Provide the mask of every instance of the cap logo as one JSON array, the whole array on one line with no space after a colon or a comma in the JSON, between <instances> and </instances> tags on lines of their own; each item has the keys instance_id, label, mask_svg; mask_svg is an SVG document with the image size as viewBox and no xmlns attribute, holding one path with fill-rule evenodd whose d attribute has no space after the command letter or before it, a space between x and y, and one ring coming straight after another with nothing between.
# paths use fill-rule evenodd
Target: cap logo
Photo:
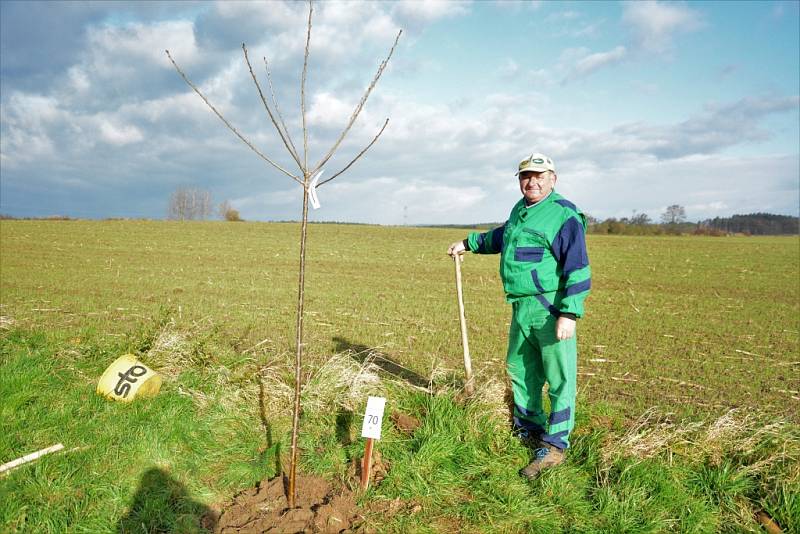
<instances>
[{"instance_id":1,"label":"cap logo","mask_svg":"<svg viewBox=\"0 0 800 534\"><path fill-rule=\"evenodd\" d=\"M545 155L535 153L530 155L527 159L522 160L519 164L517 175L523 172L531 170L538 172L545 172L545 169L554 173L554 168L553 161Z\"/></svg>"}]
</instances>

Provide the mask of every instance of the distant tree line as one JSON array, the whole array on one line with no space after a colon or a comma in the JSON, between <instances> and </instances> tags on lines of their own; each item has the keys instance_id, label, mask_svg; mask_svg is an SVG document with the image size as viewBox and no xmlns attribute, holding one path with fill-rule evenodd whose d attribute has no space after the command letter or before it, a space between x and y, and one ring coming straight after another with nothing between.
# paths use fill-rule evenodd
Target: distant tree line
<instances>
[{"instance_id":1,"label":"distant tree line","mask_svg":"<svg viewBox=\"0 0 800 534\"><path fill-rule=\"evenodd\" d=\"M213 213L211 192L205 190L193 188L180 187L173 192L169 199L167 213L168 219L175 220L205 220L211 217ZM221 203L217 209L217 214L223 219L229 221L242 221L238 210L234 209L229 201L226 200Z\"/></svg>"},{"instance_id":2,"label":"distant tree line","mask_svg":"<svg viewBox=\"0 0 800 534\"><path fill-rule=\"evenodd\" d=\"M697 223L687 222L685 208L679 205L671 205L662 213L660 224L654 222L644 213L635 213L629 218L609 218L602 221L589 216L588 232L596 234L639 235L676 235L687 234L720 236L732 234L757 235L795 235L800 233L800 218L791 216L762 213L735 215L725 218L718 218L704 220Z\"/></svg>"},{"instance_id":3,"label":"distant tree line","mask_svg":"<svg viewBox=\"0 0 800 534\"><path fill-rule=\"evenodd\" d=\"M791 216L762 213L755 213L743 215L735 215L725 218L718 217L701 221L697 225L718 230L727 233L743 233L753 235L788 235L800 233L800 218Z\"/></svg>"},{"instance_id":4,"label":"distant tree line","mask_svg":"<svg viewBox=\"0 0 800 534\"><path fill-rule=\"evenodd\" d=\"M33 216L25 217L19 217L13 216L9 214L0 214L0 220L39 220L62 221L74 221L81 220L78 218L71 217L64 215L57 215L41 216L37 217Z\"/></svg>"}]
</instances>

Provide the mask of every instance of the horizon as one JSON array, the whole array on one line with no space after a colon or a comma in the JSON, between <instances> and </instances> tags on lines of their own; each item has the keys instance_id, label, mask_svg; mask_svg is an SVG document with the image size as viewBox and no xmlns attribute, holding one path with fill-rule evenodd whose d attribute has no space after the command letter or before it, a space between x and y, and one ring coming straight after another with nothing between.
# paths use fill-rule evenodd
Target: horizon
<instances>
[{"instance_id":1,"label":"horizon","mask_svg":"<svg viewBox=\"0 0 800 534\"><path fill-rule=\"evenodd\" d=\"M758 212L800 216L800 58L800 2L405 2L327 2L315 4L307 90L310 160L315 160L331 146L401 27L404 32L387 69L337 156L326 167L327 177L344 165L373 137L387 116L391 120L383 136L350 170L318 191L322 208L309 211L309 221L408 226L463 225L475 220L503 221L520 195L514 175L518 161L535 151L553 157L559 178L556 189L596 219L621 218L643 213L656 222L669 204L684 205L689 222ZM168 48L179 65L236 127L283 166L291 162L262 109L239 48L245 41L262 84L266 83L261 55L269 59L280 108L296 141L301 138L298 94L308 5L289 2L146 2L0 2L0 213L18 218L64 216L82 219L165 219L170 193L183 186L209 190L217 204L227 199L246 221L283 221L300 217L301 188L264 163L231 134L181 79L163 53Z\"/></svg>"},{"instance_id":2,"label":"horizon","mask_svg":"<svg viewBox=\"0 0 800 534\"><path fill-rule=\"evenodd\" d=\"M0 220L75 221L120 221L183 222L209 222L242 223L247 222L285 224L301 224L301 219L261 220L240 219L232 221L226 220L222 215L214 215L204 218L193 218L179 219L167 216L157 217L76 217L65 214L54 214L38 216L14 216L0 212ZM424 227L433 228L439 227L446 228L490 228L503 225L502 221L456 223L435 223L425 224L403 223L379 223L327 220L309 220L307 224L333 224L420 228ZM716 219L728 220L740 217L785 217L800 221L800 216L787 215L761 212L735 214L728 216L695 220L687 219L676 224L694 226ZM613 221L635 226L639 225L668 226L676 223L667 223L652 219L644 223L635 223L624 217L619 219L612 217L605 219L597 219L593 222L587 221L587 225L602 224ZM584 214L590 218L592 214Z\"/></svg>"}]
</instances>

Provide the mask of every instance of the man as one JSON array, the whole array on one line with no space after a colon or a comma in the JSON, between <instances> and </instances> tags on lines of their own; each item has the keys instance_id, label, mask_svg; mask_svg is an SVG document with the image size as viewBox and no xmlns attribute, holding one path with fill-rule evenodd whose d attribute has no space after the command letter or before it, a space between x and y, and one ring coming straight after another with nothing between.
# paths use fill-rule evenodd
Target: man
<instances>
[{"instance_id":1,"label":"man","mask_svg":"<svg viewBox=\"0 0 800 534\"><path fill-rule=\"evenodd\" d=\"M545 155L536 153L520 162L517 175L523 198L514 206L506 223L485 233L472 232L465 240L451 244L447 252L452 256L468 251L481 254L501 254L500 273L507 299L513 305L507 356L507 369L511 380L514 399L513 425L521 437L531 439L538 444L534 460L519 473L529 479L536 478L542 469L563 463L575 417L577 347L575 334L576 320L583 315L583 303L590 290L590 270L585 241L586 218L573 204L553 190L557 179L553 161ZM550 412L549 417L543 412L542 391L545 382L549 384Z\"/></svg>"}]
</instances>

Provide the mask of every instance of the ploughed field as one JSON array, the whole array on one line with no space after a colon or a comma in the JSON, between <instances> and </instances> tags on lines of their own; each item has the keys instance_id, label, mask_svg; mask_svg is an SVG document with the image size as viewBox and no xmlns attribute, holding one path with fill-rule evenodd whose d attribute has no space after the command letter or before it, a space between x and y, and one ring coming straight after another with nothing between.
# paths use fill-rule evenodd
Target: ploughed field
<instances>
[{"instance_id":1,"label":"ploughed field","mask_svg":"<svg viewBox=\"0 0 800 534\"><path fill-rule=\"evenodd\" d=\"M800 246L797 237L621 237L589 235L588 244L592 271L592 292L586 304L587 316L579 322L579 389L587 401L606 400L635 416L653 405L682 414L720 414L731 408L754 408L800 422L800 277ZM230 341L233 350L260 360L293 352L298 263L299 224L282 223L103 221L3 221L0 226L0 280L3 327L62 334L74 359L84 358L79 348L82 331L107 341L154 327L167 316L174 330L204 333ZM462 361L452 260L443 253L449 243L465 236L465 230L312 224L309 233L306 291L306 341L310 360L353 349L372 348L424 378L439 370L452 370L455 381ZM469 255L463 266L465 302L473 363L477 377L502 376L510 307L504 301L497 270L498 256Z\"/></svg>"},{"instance_id":2,"label":"ploughed field","mask_svg":"<svg viewBox=\"0 0 800 534\"><path fill-rule=\"evenodd\" d=\"M628 237L588 236L593 288L579 326L579 394L574 439L565 463L531 483L516 474L534 452L509 432L505 387L504 354L510 312L497 275L498 256L467 255L462 271L476 395L466 401L461 394L463 370L453 262L444 252L465 230L322 224L310 225L306 282L305 358L299 460L307 509L283 510L279 471L288 468L300 224L136 221L0 221L0 464L60 442L65 448L0 477L0 532L250 532L270 529L368 532L757 532L772 519L787 532L800 531L800 312L800 240L789 238ZM158 396L126 404L109 401L94 393L99 377L114 359L130 352L162 376L164 383ZM355 476L365 445L359 434L366 397L372 393L388 398L382 438L376 445L375 479L368 493L358 492Z\"/></svg>"}]
</instances>

